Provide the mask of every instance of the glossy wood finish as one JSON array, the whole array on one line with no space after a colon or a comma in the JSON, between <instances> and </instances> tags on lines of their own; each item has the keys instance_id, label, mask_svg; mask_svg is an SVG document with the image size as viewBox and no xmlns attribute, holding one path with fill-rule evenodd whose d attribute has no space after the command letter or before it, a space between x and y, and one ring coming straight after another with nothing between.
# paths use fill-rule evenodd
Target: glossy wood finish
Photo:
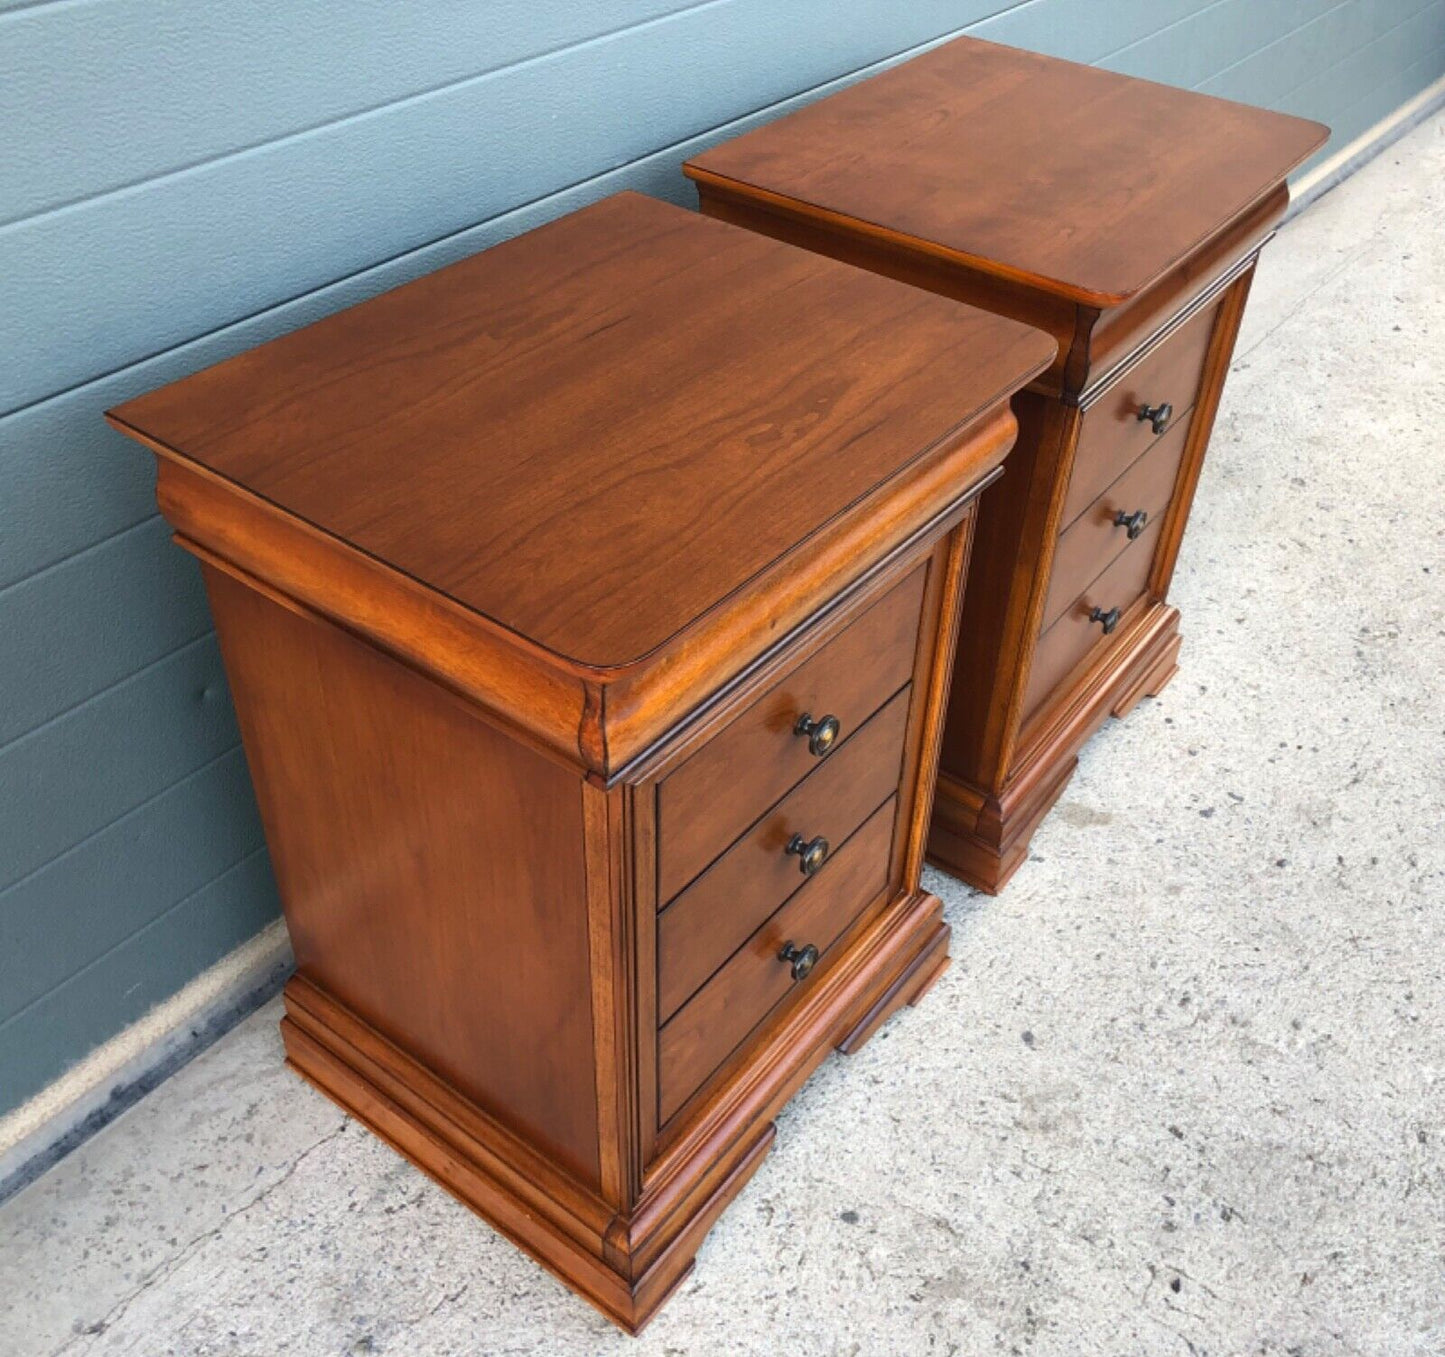
<instances>
[{"instance_id":1,"label":"glossy wood finish","mask_svg":"<svg viewBox=\"0 0 1445 1357\"><path fill-rule=\"evenodd\" d=\"M1256 257L1289 202L1285 178L1328 134L1316 124L970 39L960 39L697 157L685 167L709 215L1039 327L1057 342L1056 361L1014 402L1021 432L1006 475L981 500L929 848L933 860L984 890L998 890L1026 856L1028 838L1064 786L1082 744L1110 712L1121 714L1166 683L1178 667L1178 613L1165 602ZM1145 536L1124 550L1067 530L1102 515L1114 484L1161 440L1172 440L1148 474L1162 477L1173 460L1174 479ZM1073 610L1100 579L1124 598L1119 628L1107 639ZM1161 433L1137 418L1140 405L1173 404L1173 424Z\"/></svg>"},{"instance_id":2,"label":"glossy wood finish","mask_svg":"<svg viewBox=\"0 0 1445 1357\"><path fill-rule=\"evenodd\" d=\"M484 266L491 251L359 307L361 324L342 314L121 407L108 418L161 454L158 500L177 531L312 606L344 609L349 626L478 701L543 750L611 779L709 695L736 655L765 650L856 577L856 559L903 545L928 528L939 496L977 477L982 435L1001 458L1015 431L1001 405L1018 373L1047 363L1047 342L1027 328L865 281L714 225L690 226L694 215L627 193L502 247L505 267ZM650 362L666 360L648 344L621 353L605 342L611 316L590 293L548 292L549 308L576 309L573 325L553 319L545 349L524 322L539 277L569 261L623 253L634 267L598 287L615 308L645 312L654 333L687 319L686 336L708 333L709 346L675 346L690 358L668 389ZM299 381L278 412L277 462L260 465L258 485L234 480L248 453L221 437L213 453L188 442L212 412L239 421L252 406L251 383ZM535 446L497 448L486 419L510 412L513 432L531 431L506 396L532 368L551 374L528 410L547 438ZM500 534L537 567L497 566L506 589L480 585L453 598L468 549L487 557ZM514 326L491 343L497 354L447 308L460 293L484 316L512 297ZM311 458L328 440L317 432L313 407L329 409L356 461ZM366 531L367 514L393 491L421 526ZM636 568L643 626L619 621L605 599ZM778 370L799 371L799 326L819 332L815 379L779 383ZM843 349L891 326L898 328L874 366L855 369ZM329 512L310 482L329 466L345 511ZM669 563L667 571L639 562L635 518ZM697 290L707 261L734 260L713 294ZM354 401L376 411L375 435L355 430ZM906 373L904 353L928 354L941 335L945 353ZM589 418L579 425L558 412L573 389ZM536 637L473 607L489 599L512 624L535 620ZM812 444L816 477L799 480L798 449ZM343 341L354 367L336 372L331 354ZM888 460L885 445L940 453ZM870 497L886 484L893 492L883 519ZM441 451L409 460L421 432ZM757 346L768 362L752 366L733 351ZM373 352L398 357L380 382ZM536 535L517 543L516 515L532 523ZM434 305L449 322L436 333L425 324ZM650 434L627 423L641 408L652 421ZM784 546L777 524L790 522L799 536ZM774 312L782 285L795 310ZM375 554L394 537L400 560ZM412 381L425 397L399 403ZM465 532L437 526L455 515ZM345 536L360 523L364 545Z\"/></svg>"},{"instance_id":3,"label":"glossy wood finish","mask_svg":"<svg viewBox=\"0 0 1445 1357\"><path fill-rule=\"evenodd\" d=\"M1144 529L1161 518L1172 498L1189 432L1188 418L1179 421L1100 494L1059 535L1049 589L1042 617L1042 629L1047 631L1077 595L1080 584L1092 582L1125 551L1132 548L1144 531L1129 539L1130 519L1143 514Z\"/></svg>"},{"instance_id":4,"label":"glossy wood finish","mask_svg":"<svg viewBox=\"0 0 1445 1357\"><path fill-rule=\"evenodd\" d=\"M834 855L862 822L898 788L911 692L905 688L844 745L776 804L699 878L661 912L658 924L658 1016L665 1022L766 918L795 892L831 874ZM822 836L831 850L822 868L811 879L802 874L799 857L785 850L795 834L808 841Z\"/></svg>"},{"instance_id":5,"label":"glossy wood finish","mask_svg":"<svg viewBox=\"0 0 1445 1357\"><path fill-rule=\"evenodd\" d=\"M687 170L697 179L753 186L903 242L922 254L1102 310L1137 296L1278 183L1285 169L1301 162L1322 144L1327 131L1315 123L966 37L935 49L692 159Z\"/></svg>"},{"instance_id":6,"label":"glossy wood finish","mask_svg":"<svg viewBox=\"0 0 1445 1357\"><path fill-rule=\"evenodd\" d=\"M807 713L820 721L832 716L839 724L838 746L825 758L840 758L843 747L869 718L908 681L912 668L926 571L921 568L840 635L779 682L659 785L658 793L659 834L667 846L659 864L658 896L665 904L754 820L760 806L768 806L820 765L807 740L795 733L799 718Z\"/></svg>"},{"instance_id":7,"label":"glossy wood finish","mask_svg":"<svg viewBox=\"0 0 1445 1357\"><path fill-rule=\"evenodd\" d=\"M244 739L299 971L374 1026L397 1040L446 1082L593 1186L599 1177L590 1014L567 1001L589 984L581 796L567 771L477 720L453 696L334 626L321 625L208 565L206 584ZM531 1017L539 1006L557 1011L557 1026L541 1031Z\"/></svg>"},{"instance_id":8,"label":"glossy wood finish","mask_svg":"<svg viewBox=\"0 0 1445 1357\"><path fill-rule=\"evenodd\" d=\"M948 926L919 882L961 589L979 492L994 479L1017 431L1009 395L1047 368L1052 344L1035 332L672 208L626 195L125 407L112 418L160 453L159 500L181 543L202 559L298 963L282 1023L288 1062L630 1332L640 1328L687 1272L700 1238L768 1149L775 1112L835 1045L855 1049L891 1011L923 993L947 962ZM779 885L777 845L753 858L782 807L836 820L840 851L799 891ZM718 940L706 918L658 896L661 863L727 878L743 933ZM725 1048L682 1039L697 1023L657 988L662 954L696 967L680 1001L699 1003L720 974L737 1034ZM798 980L766 949L781 916L816 925L828 961ZM848 716L848 736L818 760L791 734L801 700ZM886 801L882 828L857 828Z\"/></svg>"},{"instance_id":9,"label":"glossy wood finish","mask_svg":"<svg viewBox=\"0 0 1445 1357\"><path fill-rule=\"evenodd\" d=\"M869 278L840 290L836 272L802 251L782 250L659 203L624 193L122 406L113 418L559 658L600 670L627 666L654 653L900 470L897 447L924 448L947 436L967 414L1008 394L1010 379L1041 351L1036 335ZM633 587L628 609L610 607L619 578ZM929 371L908 360L921 344L936 355ZM969 394L948 399L947 373Z\"/></svg>"},{"instance_id":10,"label":"glossy wood finish","mask_svg":"<svg viewBox=\"0 0 1445 1357\"><path fill-rule=\"evenodd\" d=\"M885 898L896 805L892 797L839 846L834 861L787 900L719 969L661 1030L659 1045L659 1119L665 1123L698 1087L794 987L824 973L833 944L868 905ZM789 942L796 947L815 946L821 957L812 973L802 981L792 979L788 965L779 963L780 950Z\"/></svg>"}]
</instances>

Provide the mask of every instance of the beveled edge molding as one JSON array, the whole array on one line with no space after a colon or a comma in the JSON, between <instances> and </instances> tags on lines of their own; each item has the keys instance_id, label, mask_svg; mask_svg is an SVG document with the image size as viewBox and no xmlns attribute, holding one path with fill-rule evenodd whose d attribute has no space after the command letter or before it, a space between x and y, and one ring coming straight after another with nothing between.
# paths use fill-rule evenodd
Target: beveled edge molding
<instances>
[{"instance_id":1,"label":"beveled edge molding","mask_svg":"<svg viewBox=\"0 0 1445 1357\"><path fill-rule=\"evenodd\" d=\"M1126 303L1101 313L1088 336L1087 373L1100 373L1093 381L1086 378L1081 392L1093 393L1095 382L1109 381L1136 357L1137 346L1116 358L1114 354L1136 334L1154 335L1162 318L1196 310L1204 293L1223 292L1240 269L1253 262L1272 238L1289 205L1288 181L1281 180L1203 241L1191 256Z\"/></svg>"},{"instance_id":2,"label":"beveled edge molding","mask_svg":"<svg viewBox=\"0 0 1445 1357\"><path fill-rule=\"evenodd\" d=\"M979 273L1028 290L1051 293L1085 306L1103 308L1126 302L1132 294L1096 291L1013 266L876 223L714 171L687 160L682 167L683 173L697 185L700 196L705 188L715 199L748 200L764 205L780 215L838 228L952 267Z\"/></svg>"},{"instance_id":3,"label":"beveled edge molding","mask_svg":"<svg viewBox=\"0 0 1445 1357\"><path fill-rule=\"evenodd\" d=\"M835 214L819 215L800 202L771 195L734 181L693 176L702 214L982 309L1046 333L1055 343L1056 355L1029 386L1057 394L1063 382L1066 365L1079 337L1079 307L1070 300L915 249L909 237L859 231L853 218Z\"/></svg>"},{"instance_id":4,"label":"beveled edge molding","mask_svg":"<svg viewBox=\"0 0 1445 1357\"><path fill-rule=\"evenodd\" d=\"M1105 380L1141 355L1136 349L1115 358L1116 349L1143 331L1148 336L1158 319L1194 306L1202 292L1227 285L1220 278L1245 256L1256 256L1268 242L1289 204L1289 185L1283 179L1246 204L1194 247L1189 256L1126 298L1084 297L1050 281L1000 273L977 260L885 228L686 164L683 171L694 181L705 214L797 244L800 231L808 236L807 248L1043 329L1059 346L1056 361L1029 385L1032 390L1075 402L1094 389L1089 375L1098 371Z\"/></svg>"},{"instance_id":5,"label":"beveled edge molding","mask_svg":"<svg viewBox=\"0 0 1445 1357\"><path fill-rule=\"evenodd\" d=\"M158 458L157 502L182 547L292 611L324 618L491 713L504 727L542 751L575 767L583 759L577 741L587 697L578 677L561 673L527 653L527 646L503 638L492 624L401 574L192 463L161 454Z\"/></svg>"},{"instance_id":6,"label":"beveled edge molding","mask_svg":"<svg viewBox=\"0 0 1445 1357\"><path fill-rule=\"evenodd\" d=\"M941 534L960 521L977 495L994 479L1017 436L1017 423L1006 395L930 455L916 460L891 480L886 515L873 508L874 492L813 534L807 543L811 559L806 573L781 571L786 558L751 580L728 600L727 616L704 631L685 635L645 664L617 677L605 690L605 759L600 772L610 782L630 775L629 765L649 753L720 691L716 675L729 675L724 690L807 627L845 605L896 559L930 536ZM859 560L872 562L860 572Z\"/></svg>"},{"instance_id":7,"label":"beveled edge molding","mask_svg":"<svg viewBox=\"0 0 1445 1357\"><path fill-rule=\"evenodd\" d=\"M1004 790L995 797L945 773L939 777L927 860L984 892L997 895L1025 859L1032 834L1063 791L1076 768L1078 752L1110 714L1125 715L1146 695L1156 695L1175 674L1180 644L1178 610L1165 602L1146 598L1125 621L1126 633L1093 663L1084 680L1059 686L1065 700L1050 705L1024 727L1018 747L1022 751Z\"/></svg>"},{"instance_id":8,"label":"beveled edge molding","mask_svg":"<svg viewBox=\"0 0 1445 1357\"><path fill-rule=\"evenodd\" d=\"M610 785L716 691L719 673L734 679L924 536L951 527L999 467L1017 435L1017 425L1006 397L1001 397L961 429L954 431L889 478L886 517L873 507L881 486L864 496L648 657L614 669L598 669L565 660L192 462L151 443L158 460L157 502L182 547L293 610L310 611L352 632L469 701L532 747ZM791 562L803 546L810 553L808 570L800 572ZM875 562L860 573L858 560Z\"/></svg>"},{"instance_id":9,"label":"beveled edge molding","mask_svg":"<svg viewBox=\"0 0 1445 1357\"><path fill-rule=\"evenodd\" d=\"M1210 280L1209 284L1194 296L1163 325L1153 330L1139 343L1100 371L1071 402L1087 412L1124 379L1141 362L1174 337L1178 331L1219 300L1240 277L1255 267L1262 249L1272 238L1272 232L1267 234L1246 254L1239 257Z\"/></svg>"}]
</instances>

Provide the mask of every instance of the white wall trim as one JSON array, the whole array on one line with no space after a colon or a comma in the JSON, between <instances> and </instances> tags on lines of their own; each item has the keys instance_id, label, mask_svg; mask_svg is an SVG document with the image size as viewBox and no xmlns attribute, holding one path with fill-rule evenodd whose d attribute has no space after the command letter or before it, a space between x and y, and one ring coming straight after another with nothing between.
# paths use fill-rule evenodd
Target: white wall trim
<instances>
[{"instance_id":1,"label":"white wall trim","mask_svg":"<svg viewBox=\"0 0 1445 1357\"><path fill-rule=\"evenodd\" d=\"M27 1185L72 1149L114 1119L275 993L294 964L283 920L276 920L172 996L77 1063L62 1077L0 1119L0 1201Z\"/></svg>"},{"instance_id":2,"label":"white wall trim","mask_svg":"<svg viewBox=\"0 0 1445 1357\"><path fill-rule=\"evenodd\" d=\"M1445 77L1444 75L1292 184L1292 201L1289 215L1294 216L1351 175L1371 159L1445 105Z\"/></svg>"}]
</instances>

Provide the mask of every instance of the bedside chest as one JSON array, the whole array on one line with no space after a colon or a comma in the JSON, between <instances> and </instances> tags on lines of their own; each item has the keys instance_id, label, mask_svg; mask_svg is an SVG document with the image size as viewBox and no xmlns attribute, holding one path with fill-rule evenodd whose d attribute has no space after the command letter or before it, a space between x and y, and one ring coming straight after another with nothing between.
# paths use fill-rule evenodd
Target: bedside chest
<instances>
[{"instance_id":1,"label":"bedside chest","mask_svg":"<svg viewBox=\"0 0 1445 1357\"><path fill-rule=\"evenodd\" d=\"M983 498L963 615L928 854L980 889L997 891L1026 856L1029 836L1067 783L1080 747L1110 712L1123 716L1142 696L1156 694L1177 669L1178 615L1166 596L1258 254L1288 205L1287 174L1323 144L1328 132L1317 124L975 40L962 38L701 155L686 165L707 214L1037 326L1057 339L1058 359L1015 403L1021 429L1006 477Z\"/></svg>"},{"instance_id":2,"label":"bedside chest","mask_svg":"<svg viewBox=\"0 0 1445 1357\"><path fill-rule=\"evenodd\" d=\"M700 1238L767 1151L775 1112L833 1046L854 1050L898 1005L916 1000L947 963L948 927L918 879L975 496L995 475L1017 432L1009 397L1051 363L1055 344L1035 330L636 195L620 195L118 408L109 418L159 454L158 499L180 542L201 560L299 969L286 989L285 1046L294 1067L617 1322L635 1332L687 1272Z\"/></svg>"}]
</instances>

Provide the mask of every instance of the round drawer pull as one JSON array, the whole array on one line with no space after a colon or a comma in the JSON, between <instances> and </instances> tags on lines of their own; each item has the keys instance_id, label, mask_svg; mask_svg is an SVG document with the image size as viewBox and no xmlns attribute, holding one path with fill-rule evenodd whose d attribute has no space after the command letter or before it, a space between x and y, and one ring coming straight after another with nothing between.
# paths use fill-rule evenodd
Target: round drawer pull
<instances>
[{"instance_id":1,"label":"round drawer pull","mask_svg":"<svg viewBox=\"0 0 1445 1357\"><path fill-rule=\"evenodd\" d=\"M1131 513L1121 510L1117 512L1113 520L1114 525L1125 528L1128 539L1132 541L1140 536L1148 522L1148 512L1141 509Z\"/></svg>"},{"instance_id":2,"label":"round drawer pull","mask_svg":"<svg viewBox=\"0 0 1445 1357\"><path fill-rule=\"evenodd\" d=\"M800 859L800 872L806 876L812 876L822 867L830 851L829 841L820 835L806 842L801 835L795 833L785 847L785 853L798 855Z\"/></svg>"},{"instance_id":3,"label":"round drawer pull","mask_svg":"<svg viewBox=\"0 0 1445 1357\"><path fill-rule=\"evenodd\" d=\"M1106 611L1096 606L1092 610L1089 616L1089 621L1099 623L1105 635L1112 634L1120 621L1121 613L1117 606Z\"/></svg>"},{"instance_id":4,"label":"round drawer pull","mask_svg":"<svg viewBox=\"0 0 1445 1357\"><path fill-rule=\"evenodd\" d=\"M1158 406L1150 406L1146 403L1140 407L1137 417L1140 422L1147 422L1151 424L1153 433L1157 435L1163 434L1169 426L1174 413L1172 405L1167 402Z\"/></svg>"},{"instance_id":5,"label":"round drawer pull","mask_svg":"<svg viewBox=\"0 0 1445 1357\"><path fill-rule=\"evenodd\" d=\"M808 750L814 757L823 758L837 745L842 727L835 716L828 715L816 720L810 714L805 712L797 720L793 733L798 736L808 736Z\"/></svg>"},{"instance_id":6,"label":"round drawer pull","mask_svg":"<svg viewBox=\"0 0 1445 1357\"><path fill-rule=\"evenodd\" d=\"M785 963L790 963L790 973L794 981L801 981L811 972L819 958L819 952L816 946L809 944L800 949L795 947L792 941L787 941L779 953L778 959Z\"/></svg>"}]
</instances>

